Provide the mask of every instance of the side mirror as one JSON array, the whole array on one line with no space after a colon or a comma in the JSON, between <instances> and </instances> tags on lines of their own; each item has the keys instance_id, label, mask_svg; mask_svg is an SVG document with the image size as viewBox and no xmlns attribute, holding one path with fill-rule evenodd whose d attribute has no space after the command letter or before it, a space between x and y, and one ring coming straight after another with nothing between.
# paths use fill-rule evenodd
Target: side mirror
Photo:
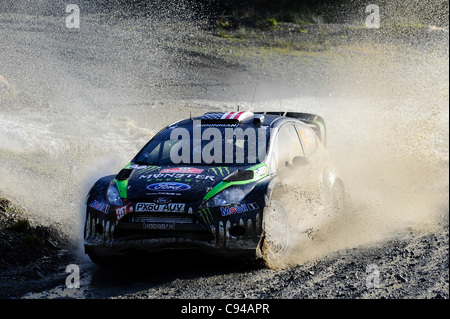
<instances>
[{"instance_id":1,"label":"side mirror","mask_svg":"<svg viewBox=\"0 0 450 319\"><path fill-rule=\"evenodd\" d=\"M306 157L300 156L296 156L293 160L293 166L295 167L299 167L308 165L310 162L310 160Z\"/></svg>"}]
</instances>

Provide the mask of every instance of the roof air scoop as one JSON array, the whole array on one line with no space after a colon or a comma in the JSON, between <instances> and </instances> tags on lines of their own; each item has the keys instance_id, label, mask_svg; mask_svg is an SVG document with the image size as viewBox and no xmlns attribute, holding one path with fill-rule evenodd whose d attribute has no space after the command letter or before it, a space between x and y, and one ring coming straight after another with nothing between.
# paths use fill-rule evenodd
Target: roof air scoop
<instances>
[{"instance_id":1,"label":"roof air scoop","mask_svg":"<svg viewBox=\"0 0 450 319\"><path fill-rule=\"evenodd\" d=\"M256 114L253 119L253 124L258 125L262 124L264 121L264 115L260 114Z\"/></svg>"},{"instance_id":2,"label":"roof air scoop","mask_svg":"<svg viewBox=\"0 0 450 319\"><path fill-rule=\"evenodd\" d=\"M117 174L116 179L118 181L123 181L129 179L133 171L133 169L128 168L124 168Z\"/></svg>"},{"instance_id":3,"label":"roof air scoop","mask_svg":"<svg viewBox=\"0 0 450 319\"><path fill-rule=\"evenodd\" d=\"M244 181L248 180L252 180L254 177L254 172L250 170L237 170L226 177L222 180L229 182Z\"/></svg>"}]
</instances>

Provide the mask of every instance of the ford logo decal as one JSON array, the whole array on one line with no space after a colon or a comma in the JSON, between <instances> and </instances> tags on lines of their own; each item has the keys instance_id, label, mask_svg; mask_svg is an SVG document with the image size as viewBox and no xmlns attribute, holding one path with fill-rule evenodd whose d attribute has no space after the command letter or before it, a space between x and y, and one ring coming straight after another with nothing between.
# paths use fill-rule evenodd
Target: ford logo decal
<instances>
[{"instance_id":1,"label":"ford logo decal","mask_svg":"<svg viewBox=\"0 0 450 319\"><path fill-rule=\"evenodd\" d=\"M176 183L167 182L163 183L159 183L148 185L147 188L148 190L157 191L182 191L189 190L191 187L189 185L181 183Z\"/></svg>"},{"instance_id":2,"label":"ford logo decal","mask_svg":"<svg viewBox=\"0 0 450 319\"><path fill-rule=\"evenodd\" d=\"M160 204L167 204L171 202L172 200L168 198L162 197L157 197L159 198L155 198L154 201L155 203Z\"/></svg>"}]
</instances>

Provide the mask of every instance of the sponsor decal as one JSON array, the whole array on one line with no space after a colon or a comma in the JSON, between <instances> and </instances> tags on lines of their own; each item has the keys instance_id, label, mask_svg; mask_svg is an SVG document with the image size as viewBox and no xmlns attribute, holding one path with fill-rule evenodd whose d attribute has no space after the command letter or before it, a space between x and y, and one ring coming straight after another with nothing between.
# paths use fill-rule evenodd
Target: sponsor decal
<instances>
[{"instance_id":1,"label":"sponsor decal","mask_svg":"<svg viewBox=\"0 0 450 319\"><path fill-rule=\"evenodd\" d=\"M211 127L231 128L238 128L239 126L239 124L235 123L236 124L228 123L210 123L206 124L204 123L200 123L202 124L197 124L196 127L206 128Z\"/></svg>"},{"instance_id":2,"label":"sponsor decal","mask_svg":"<svg viewBox=\"0 0 450 319\"><path fill-rule=\"evenodd\" d=\"M207 208L204 208L198 212L201 216L202 217L204 222L210 224L212 223L213 219L212 215L210 211L209 207L205 207Z\"/></svg>"},{"instance_id":3,"label":"sponsor decal","mask_svg":"<svg viewBox=\"0 0 450 319\"><path fill-rule=\"evenodd\" d=\"M135 212L184 212L185 208L185 204L177 203L162 204L162 205L154 203L137 203L135 207Z\"/></svg>"},{"instance_id":4,"label":"sponsor decal","mask_svg":"<svg viewBox=\"0 0 450 319\"><path fill-rule=\"evenodd\" d=\"M146 195L151 196L165 195L166 196L180 196L181 194L181 193L165 192L159 192L155 193L146 193Z\"/></svg>"},{"instance_id":5,"label":"sponsor decal","mask_svg":"<svg viewBox=\"0 0 450 319\"><path fill-rule=\"evenodd\" d=\"M175 230L175 224L173 223L143 223L142 226L144 230Z\"/></svg>"},{"instance_id":6,"label":"sponsor decal","mask_svg":"<svg viewBox=\"0 0 450 319\"><path fill-rule=\"evenodd\" d=\"M147 166L147 167L140 169L138 173L141 174L148 173L158 171L162 168L159 166Z\"/></svg>"},{"instance_id":7,"label":"sponsor decal","mask_svg":"<svg viewBox=\"0 0 450 319\"><path fill-rule=\"evenodd\" d=\"M93 208L106 214L110 211L109 210L110 206L108 204L94 200L90 205L89 203L89 207Z\"/></svg>"},{"instance_id":8,"label":"sponsor decal","mask_svg":"<svg viewBox=\"0 0 450 319\"><path fill-rule=\"evenodd\" d=\"M230 174L228 167L214 167L210 169L215 173L213 174L219 175L223 177L224 177Z\"/></svg>"},{"instance_id":9,"label":"sponsor decal","mask_svg":"<svg viewBox=\"0 0 450 319\"><path fill-rule=\"evenodd\" d=\"M127 214L133 211L131 204L127 204L126 206L120 207L116 209L116 218L118 222L121 218L122 218Z\"/></svg>"},{"instance_id":10,"label":"sponsor decal","mask_svg":"<svg viewBox=\"0 0 450 319\"><path fill-rule=\"evenodd\" d=\"M191 188L189 185L181 183L165 182L161 183L157 183L149 185L146 187L148 190L157 191L179 191L177 192L189 190Z\"/></svg>"},{"instance_id":11,"label":"sponsor decal","mask_svg":"<svg viewBox=\"0 0 450 319\"><path fill-rule=\"evenodd\" d=\"M177 173L194 174L199 174L203 172L203 169L194 168L190 167L180 167L176 168L164 169L159 173Z\"/></svg>"},{"instance_id":12,"label":"sponsor decal","mask_svg":"<svg viewBox=\"0 0 450 319\"><path fill-rule=\"evenodd\" d=\"M193 180L191 179L197 180L195 181L202 180L208 180L215 181L215 176L201 174L181 173L158 173L154 174L146 174L139 176L139 179L144 179L148 180L153 179L164 179L167 181L173 180L174 179L178 181L183 181L188 182Z\"/></svg>"},{"instance_id":13,"label":"sponsor decal","mask_svg":"<svg viewBox=\"0 0 450 319\"><path fill-rule=\"evenodd\" d=\"M167 204L171 202L172 200L170 198L162 197L157 197L159 198L155 198L154 201L155 203L160 204Z\"/></svg>"},{"instance_id":14,"label":"sponsor decal","mask_svg":"<svg viewBox=\"0 0 450 319\"><path fill-rule=\"evenodd\" d=\"M254 116L254 112L242 111L240 112L225 112L227 113L219 112L209 112L204 114L201 118L201 120L227 120L225 119L244 121L242 120L248 119Z\"/></svg>"},{"instance_id":15,"label":"sponsor decal","mask_svg":"<svg viewBox=\"0 0 450 319\"><path fill-rule=\"evenodd\" d=\"M264 165L257 169L253 171L255 175L256 178L258 178L268 174L269 173L268 168L268 167Z\"/></svg>"},{"instance_id":16,"label":"sponsor decal","mask_svg":"<svg viewBox=\"0 0 450 319\"><path fill-rule=\"evenodd\" d=\"M147 168L147 166L145 165L141 165L133 164L135 165L130 165L130 168L133 169L141 170L142 169Z\"/></svg>"},{"instance_id":17,"label":"sponsor decal","mask_svg":"<svg viewBox=\"0 0 450 319\"><path fill-rule=\"evenodd\" d=\"M228 206L220 207L220 208L222 215L223 216L227 216L235 214L237 214L245 212L252 210L255 210L259 208L257 204L255 203L251 203L249 204L244 204L232 206Z\"/></svg>"}]
</instances>

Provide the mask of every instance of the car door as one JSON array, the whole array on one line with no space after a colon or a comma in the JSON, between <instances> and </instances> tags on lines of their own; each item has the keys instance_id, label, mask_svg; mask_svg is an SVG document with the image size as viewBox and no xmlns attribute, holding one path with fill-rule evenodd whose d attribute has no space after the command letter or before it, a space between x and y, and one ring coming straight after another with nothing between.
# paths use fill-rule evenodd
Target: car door
<instances>
[{"instance_id":1,"label":"car door","mask_svg":"<svg viewBox=\"0 0 450 319\"><path fill-rule=\"evenodd\" d=\"M319 147L319 142L317 136L311 127L305 124L303 125L296 122L295 126L299 135L302 146L305 153L305 158L303 159L307 164L307 169L304 173L308 175L310 182L315 183L320 183L325 158Z\"/></svg>"},{"instance_id":2,"label":"car door","mask_svg":"<svg viewBox=\"0 0 450 319\"><path fill-rule=\"evenodd\" d=\"M311 200L311 188L309 187L311 175L309 165L309 161L304 151L299 134L293 122L287 122L278 129L278 133L274 141L273 148L273 164L276 168L276 174L277 178L270 198L278 201L292 219L292 223L296 224L303 214L297 213L304 210L298 208Z\"/></svg>"},{"instance_id":3,"label":"car door","mask_svg":"<svg viewBox=\"0 0 450 319\"><path fill-rule=\"evenodd\" d=\"M299 164L299 159L305 159L305 152L298 133L293 122L289 122L280 127L274 145L275 163L278 176L285 178L291 177L294 170L296 171L303 166L308 166L303 163Z\"/></svg>"}]
</instances>

